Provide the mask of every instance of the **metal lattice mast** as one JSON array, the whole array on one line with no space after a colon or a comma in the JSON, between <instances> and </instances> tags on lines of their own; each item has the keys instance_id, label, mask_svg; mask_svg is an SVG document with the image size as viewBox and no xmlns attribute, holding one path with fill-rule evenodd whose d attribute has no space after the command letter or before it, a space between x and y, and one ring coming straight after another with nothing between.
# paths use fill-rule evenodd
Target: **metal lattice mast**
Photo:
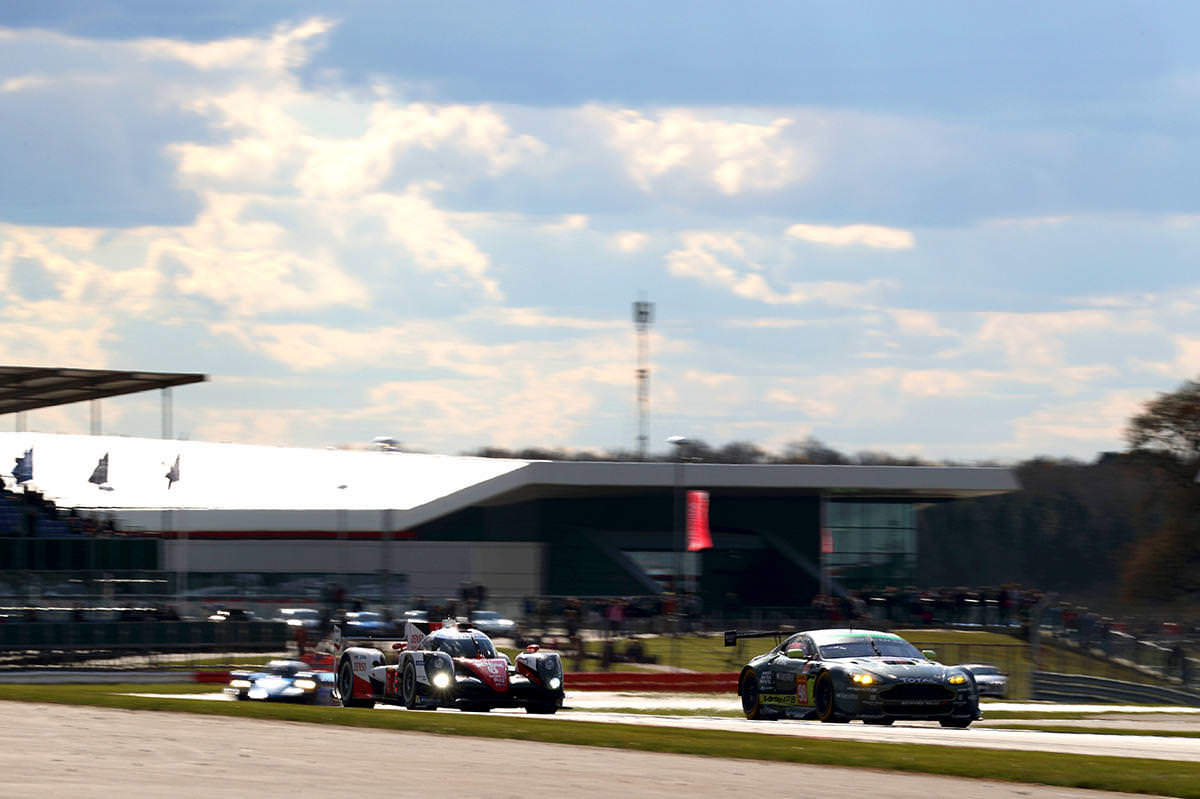
<instances>
[{"instance_id":1,"label":"metal lattice mast","mask_svg":"<svg viewBox=\"0 0 1200 799\"><path fill-rule=\"evenodd\" d=\"M636 372L638 413L639 417L638 434L638 455L641 460L645 460L647 456L650 396L649 391L649 328L653 321L654 311L654 304L640 299L633 304L633 319L637 333L637 368Z\"/></svg>"}]
</instances>

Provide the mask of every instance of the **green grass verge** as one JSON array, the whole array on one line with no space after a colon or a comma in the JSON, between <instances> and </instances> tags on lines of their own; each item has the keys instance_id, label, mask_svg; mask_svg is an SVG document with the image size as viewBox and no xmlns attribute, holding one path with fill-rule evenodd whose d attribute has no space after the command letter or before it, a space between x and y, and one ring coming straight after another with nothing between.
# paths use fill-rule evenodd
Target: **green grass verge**
<instances>
[{"instance_id":1,"label":"green grass verge","mask_svg":"<svg viewBox=\"0 0 1200 799\"><path fill-rule=\"evenodd\" d=\"M533 741L756 760L861 767L1084 788L1200 798L1200 763L883 743L863 743L719 731L671 729L626 725L446 712L416 713L125 696L128 691L166 693L175 689L165 685L68 685L44 686L0 685L0 699L71 704L150 711L161 711L337 725L388 730Z\"/></svg>"},{"instance_id":2,"label":"green grass verge","mask_svg":"<svg viewBox=\"0 0 1200 799\"><path fill-rule=\"evenodd\" d=\"M1028 730L1080 734L1117 735L1193 738L1200 738L1200 731L1168 730L1157 730L1141 728L1103 727L1094 727L1071 725L1041 724L1009 724L988 724L986 728L995 729Z\"/></svg>"}]
</instances>

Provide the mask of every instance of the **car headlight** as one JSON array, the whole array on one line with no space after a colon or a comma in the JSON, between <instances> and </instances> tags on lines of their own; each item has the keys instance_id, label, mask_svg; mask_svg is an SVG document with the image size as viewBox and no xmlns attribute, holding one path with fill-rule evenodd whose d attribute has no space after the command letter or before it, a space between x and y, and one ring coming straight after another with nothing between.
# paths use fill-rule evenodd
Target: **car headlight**
<instances>
[{"instance_id":1,"label":"car headlight","mask_svg":"<svg viewBox=\"0 0 1200 799\"><path fill-rule=\"evenodd\" d=\"M548 680L547 685L550 690L556 690L561 687L561 682L560 678L556 677L552 677Z\"/></svg>"},{"instance_id":2,"label":"car headlight","mask_svg":"<svg viewBox=\"0 0 1200 799\"><path fill-rule=\"evenodd\" d=\"M961 674L954 674L949 677L948 680L949 683L955 685L961 685L966 683L967 679L965 675Z\"/></svg>"},{"instance_id":3,"label":"car headlight","mask_svg":"<svg viewBox=\"0 0 1200 799\"><path fill-rule=\"evenodd\" d=\"M251 681L243 679L234 679L229 683L230 687L242 689L243 688L250 688L252 684Z\"/></svg>"},{"instance_id":4,"label":"car headlight","mask_svg":"<svg viewBox=\"0 0 1200 799\"><path fill-rule=\"evenodd\" d=\"M853 682L862 685L870 685L875 682L875 678L872 674L866 673L854 673L851 678Z\"/></svg>"},{"instance_id":5,"label":"car headlight","mask_svg":"<svg viewBox=\"0 0 1200 799\"><path fill-rule=\"evenodd\" d=\"M448 673L442 671L435 674L432 678L432 683L436 688L443 689L447 687L450 683L450 677Z\"/></svg>"},{"instance_id":6,"label":"car headlight","mask_svg":"<svg viewBox=\"0 0 1200 799\"><path fill-rule=\"evenodd\" d=\"M305 690L314 690L316 687L316 681L309 679L296 679L293 683L295 687Z\"/></svg>"}]
</instances>

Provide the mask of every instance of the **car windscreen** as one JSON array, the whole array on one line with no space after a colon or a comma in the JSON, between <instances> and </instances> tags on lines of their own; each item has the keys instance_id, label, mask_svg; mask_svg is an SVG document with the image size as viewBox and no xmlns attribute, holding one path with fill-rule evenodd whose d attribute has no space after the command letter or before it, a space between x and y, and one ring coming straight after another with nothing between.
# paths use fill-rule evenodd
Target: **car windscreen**
<instances>
[{"instance_id":1,"label":"car windscreen","mask_svg":"<svg viewBox=\"0 0 1200 799\"><path fill-rule=\"evenodd\" d=\"M829 659L871 657L896 657L924 659L923 655L914 647L903 639L862 636L835 640L820 645L819 649L822 659Z\"/></svg>"},{"instance_id":2,"label":"car windscreen","mask_svg":"<svg viewBox=\"0 0 1200 799\"><path fill-rule=\"evenodd\" d=\"M436 645L437 649L454 657L471 658L493 658L497 657L495 650L490 640L483 636L476 635L468 637L439 638Z\"/></svg>"}]
</instances>

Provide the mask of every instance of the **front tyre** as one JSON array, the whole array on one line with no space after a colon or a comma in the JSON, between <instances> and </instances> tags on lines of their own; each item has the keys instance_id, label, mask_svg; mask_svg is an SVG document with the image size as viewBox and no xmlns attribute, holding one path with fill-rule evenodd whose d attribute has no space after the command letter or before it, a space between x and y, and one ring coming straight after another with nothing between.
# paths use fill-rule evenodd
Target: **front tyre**
<instances>
[{"instance_id":1,"label":"front tyre","mask_svg":"<svg viewBox=\"0 0 1200 799\"><path fill-rule=\"evenodd\" d=\"M747 719L762 719L761 706L761 695L757 678L755 674L749 673L743 678L740 691L743 711Z\"/></svg>"},{"instance_id":2,"label":"front tyre","mask_svg":"<svg viewBox=\"0 0 1200 799\"><path fill-rule=\"evenodd\" d=\"M825 671L818 678L814 690L814 701L817 717L821 722L830 723L845 723L849 719L837 712L833 679L830 672Z\"/></svg>"},{"instance_id":3,"label":"front tyre","mask_svg":"<svg viewBox=\"0 0 1200 799\"><path fill-rule=\"evenodd\" d=\"M415 667L411 660L405 663L402 674L401 690L402 700L406 708L410 710L417 709L418 704L417 683L415 671Z\"/></svg>"}]
</instances>

